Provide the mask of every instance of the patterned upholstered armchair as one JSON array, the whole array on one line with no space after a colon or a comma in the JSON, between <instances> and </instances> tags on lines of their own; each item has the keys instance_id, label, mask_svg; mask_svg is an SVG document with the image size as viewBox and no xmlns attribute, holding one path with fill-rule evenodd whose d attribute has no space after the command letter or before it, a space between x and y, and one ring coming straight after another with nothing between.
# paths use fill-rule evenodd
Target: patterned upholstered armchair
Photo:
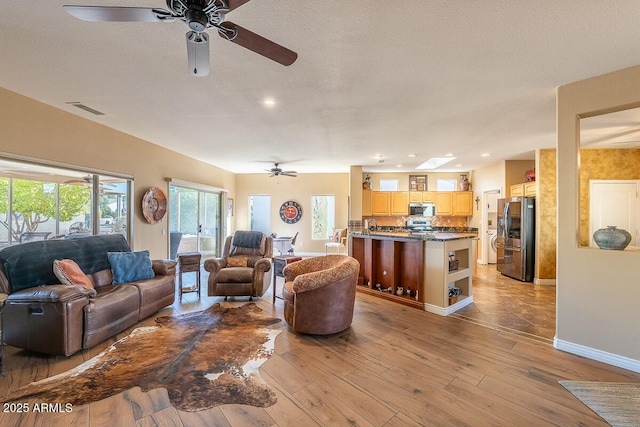
<instances>
[{"instance_id":1,"label":"patterned upholstered armchair","mask_svg":"<svg viewBox=\"0 0 640 427\"><path fill-rule=\"evenodd\" d=\"M262 297L271 284L271 264L273 239L259 232L245 231L238 231L233 235L226 238L222 258L209 259L205 261L204 268L209 272L208 287L208 296L214 296L239 296Z\"/></svg>"},{"instance_id":2,"label":"patterned upholstered armchair","mask_svg":"<svg viewBox=\"0 0 640 427\"><path fill-rule=\"evenodd\" d=\"M342 255L329 255L311 258L287 264L283 271L285 282L283 290L284 308L285 319L295 332L323 335L337 333L349 327L352 324L356 290L356 284L360 266L359 262L354 258Z\"/></svg>"}]
</instances>

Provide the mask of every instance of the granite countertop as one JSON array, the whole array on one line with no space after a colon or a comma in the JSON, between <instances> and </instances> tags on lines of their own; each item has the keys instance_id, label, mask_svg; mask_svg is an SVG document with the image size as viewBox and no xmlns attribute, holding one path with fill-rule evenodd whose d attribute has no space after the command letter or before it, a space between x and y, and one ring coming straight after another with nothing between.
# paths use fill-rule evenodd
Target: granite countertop
<instances>
[{"instance_id":1,"label":"granite countertop","mask_svg":"<svg viewBox=\"0 0 640 427\"><path fill-rule=\"evenodd\" d=\"M435 231L416 233L410 233L406 231L372 231L368 232L351 232L352 237L367 238L396 239L403 240L414 240L423 241L427 240L432 241L445 241L463 239L469 239L478 238L477 233L469 232L441 232Z\"/></svg>"}]
</instances>

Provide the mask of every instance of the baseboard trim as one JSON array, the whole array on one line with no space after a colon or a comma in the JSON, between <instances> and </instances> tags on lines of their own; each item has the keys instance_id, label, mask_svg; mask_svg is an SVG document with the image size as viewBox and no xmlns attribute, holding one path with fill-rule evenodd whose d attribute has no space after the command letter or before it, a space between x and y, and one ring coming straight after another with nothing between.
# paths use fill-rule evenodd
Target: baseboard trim
<instances>
[{"instance_id":1,"label":"baseboard trim","mask_svg":"<svg viewBox=\"0 0 640 427\"><path fill-rule=\"evenodd\" d=\"M448 307L442 307L427 303L424 303L424 310L428 312L436 314L442 316L446 316L453 313L462 308L472 303L473 303L473 296L469 296Z\"/></svg>"},{"instance_id":2,"label":"baseboard trim","mask_svg":"<svg viewBox=\"0 0 640 427\"><path fill-rule=\"evenodd\" d=\"M589 347L558 339L554 337L553 345L556 349L564 351L591 359L638 373L640 373L640 360L637 360L622 356L595 349Z\"/></svg>"},{"instance_id":3,"label":"baseboard trim","mask_svg":"<svg viewBox=\"0 0 640 427\"><path fill-rule=\"evenodd\" d=\"M533 283L537 285L554 286L556 286L556 279L544 279L534 278L534 282Z\"/></svg>"}]
</instances>

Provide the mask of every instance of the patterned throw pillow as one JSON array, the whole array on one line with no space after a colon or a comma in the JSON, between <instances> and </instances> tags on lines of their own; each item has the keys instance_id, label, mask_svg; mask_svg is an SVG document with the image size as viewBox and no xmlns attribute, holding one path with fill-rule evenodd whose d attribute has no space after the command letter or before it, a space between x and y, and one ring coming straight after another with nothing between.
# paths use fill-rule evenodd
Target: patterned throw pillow
<instances>
[{"instance_id":1,"label":"patterned throw pillow","mask_svg":"<svg viewBox=\"0 0 640 427\"><path fill-rule=\"evenodd\" d=\"M94 289L93 284L89 278L81 269L76 262L70 259L64 259L60 260L54 260L53 267L53 272L63 285L77 285L85 287L89 289Z\"/></svg>"},{"instance_id":2,"label":"patterned throw pillow","mask_svg":"<svg viewBox=\"0 0 640 427\"><path fill-rule=\"evenodd\" d=\"M245 257L235 256L237 257L231 257L227 258L227 267L247 267L248 265L248 259L249 258Z\"/></svg>"}]
</instances>

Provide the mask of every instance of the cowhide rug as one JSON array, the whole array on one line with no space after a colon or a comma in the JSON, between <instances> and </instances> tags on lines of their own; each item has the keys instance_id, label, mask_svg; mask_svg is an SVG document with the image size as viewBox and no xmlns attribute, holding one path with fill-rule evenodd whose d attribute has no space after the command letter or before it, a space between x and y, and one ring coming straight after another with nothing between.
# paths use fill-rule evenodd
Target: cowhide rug
<instances>
[{"instance_id":1,"label":"cowhide rug","mask_svg":"<svg viewBox=\"0 0 640 427\"><path fill-rule=\"evenodd\" d=\"M231 403L267 407L276 403L275 393L260 379L258 368L273 353L274 339L282 330L266 328L281 319L260 317L261 310L253 302L237 308L223 308L218 303L206 310L177 317L160 317L156 319L157 326L137 328L128 336L118 341L98 355L69 371L25 386L3 400L8 403L25 399L38 398L49 403L81 405L100 400L138 386L144 391L165 387L172 405L179 410L195 411Z\"/></svg>"}]
</instances>

